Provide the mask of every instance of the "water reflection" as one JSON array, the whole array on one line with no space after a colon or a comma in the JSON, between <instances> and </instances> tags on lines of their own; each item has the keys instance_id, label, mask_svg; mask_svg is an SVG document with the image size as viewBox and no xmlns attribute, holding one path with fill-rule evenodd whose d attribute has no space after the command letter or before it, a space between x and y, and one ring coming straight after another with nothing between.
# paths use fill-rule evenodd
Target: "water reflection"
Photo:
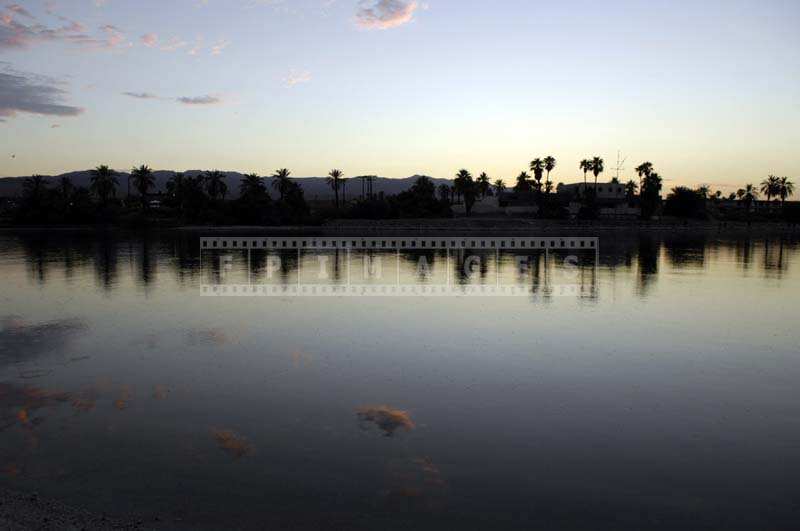
<instances>
[{"instance_id":1,"label":"water reflection","mask_svg":"<svg viewBox=\"0 0 800 531\"><path fill-rule=\"evenodd\" d=\"M3 248L22 249L30 283L46 286L53 271L70 283L87 270L93 271L97 287L112 292L126 276L147 292L158 282L160 274L167 273L182 287L195 287L200 282L223 284L234 278L251 283L295 284L303 274L316 274L323 267L327 270L326 281L341 283L355 279L366 282L377 270L388 276L395 271L395 254L376 251L353 252L342 250L327 251L324 258L287 250L245 252L233 250L200 253L197 233L153 233L142 235L103 233L99 236L78 233L56 234L34 232L3 236ZM565 254L540 252L518 253L488 251L483 249L460 249L451 253L429 250L402 251L398 253L403 277L418 283L436 283L445 278L460 286L489 283L498 277L519 285L528 285L537 301L551 300L553 279L566 269L571 270L584 298L591 299L596 292L598 279L597 265L607 272L623 269L637 272L637 294L646 298L663 267L704 269L709 254L735 262L742 271L749 272L755 266L761 275L778 278L787 273L797 249L797 238L773 237L762 238L734 237L722 240L716 235L642 234L600 237L599 264L594 264L594 257L578 253L574 267L567 263Z\"/></svg>"},{"instance_id":2,"label":"water reflection","mask_svg":"<svg viewBox=\"0 0 800 531\"><path fill-rule=\"evenodd\" d=\"M468 246L449 253L441 250L299 253L295 250L199 252L198 233L167 232L144 234L32 233L0 235L0 272L4 280L0 330L0 480L16 488L40 491L100 510L156 512L185 520L186 527L263 528L265 516L286 529L311 514L308 529L322 528L331 514L342 515L344 528L397 528L396 518L412 529L511 528L649 528L657 520L680 528L679 514L720 529L743 520L754 530L796 515L795 486L784 465L800 460L800 449L785 442L798 440L796 380L800 378L795 321L797 239L643 234L601 234L599 255L557 251L497 252ZM496 284L526 287L526 296L515 298L359 298L309 299L203 298L199 288L208 283L295 285L300 282L367 285L398 281L416 285L454 284L458 289ZM766 508L769 514L761 523L746 519ZM558 296L561 285L577 286L572 296Z\"/></svg>"}]
</instances>

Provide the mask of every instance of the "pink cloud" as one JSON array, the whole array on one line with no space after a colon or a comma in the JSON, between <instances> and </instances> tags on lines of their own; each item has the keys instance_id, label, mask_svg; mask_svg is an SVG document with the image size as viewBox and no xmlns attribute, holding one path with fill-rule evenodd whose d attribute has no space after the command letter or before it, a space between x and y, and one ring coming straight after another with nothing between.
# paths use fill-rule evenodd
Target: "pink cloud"
<instances>
[{"instance_id":1,"label":"pink cloud","mask_svg":"<svg viewBox=\"0 0 800 531\"><path fill-rule=\"evenodd\" d=\"M384 30L400 26L411 21L415 12L418 8L418 4L416 0L362 0L357 11L355 19L358 26L365 29L377 29Z\"/></svg>"},{"instance_id":2,"label":"pink cloud","mask_svg":"<svg viewBox=\"0 0 800 531\"><path fill-rule=\"evenodd\" d=\"M186 46L186 42L176 37L173 37L159 48L163 51L174 51L185 46Z\"/></svg>"},{"instance_id":3,"label":"pink cloud","mask_svg":"<svg viewBox=\"0 0 800 531\"><path fill-rule=\"evenodd\" d=\"M95 36L88 34L84 25L78 22L56 15L59 19L66 23L59 27L52 28L36 22L29 25L19 22L8 16L0 16L0 50L11 48L26 48L36 44L47 42L66 42L86 49L99 50L116 48L125 42L124 34L117 28L110 25L106 25L99 28L101 35Z\"/></svg>"},{"instance_id":4,"label":"pink cloud","mask_svg":"<svg viewBox=\"0 0 800 531\"><path fill-rule=\"evenodd\" d=\"M7 6L7 9L21 16L33 19L33 15L23 7L17 4L12 4Z\"/></svg>"},{"instance_id":5,"label":"pink cloud","mask_svg":"<svg viewBox=\"0 0 800 531\"><path fill-rule=\"evenodd\" d=\"M158 42L158 36L154 33L148 33L141 36L140 40L142 44L148 47L155 47Z\"/></svg>"}]
</instances>

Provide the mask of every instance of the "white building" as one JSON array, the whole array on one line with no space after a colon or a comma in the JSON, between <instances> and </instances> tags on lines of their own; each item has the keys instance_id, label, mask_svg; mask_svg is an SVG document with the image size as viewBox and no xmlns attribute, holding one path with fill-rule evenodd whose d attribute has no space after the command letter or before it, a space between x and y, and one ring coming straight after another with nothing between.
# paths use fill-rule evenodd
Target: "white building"
<instances>
[{"instance_id":1,"label":"white building","mask_svg":"<svg viewBox=\"0 0 800 531\"><path fill-rule=\"evenodd\" d=\"M614 182L602 183L598 182L596 186L597 199L610 202L626 200L626 194L625 185L621 183L612 183ZM595 190L595 184L591 181L584 185L584 183L568 184L559 184L556 191L558 195L572 200L584 196L585 187L591 190Z\"/></svg>"}]
</instances>

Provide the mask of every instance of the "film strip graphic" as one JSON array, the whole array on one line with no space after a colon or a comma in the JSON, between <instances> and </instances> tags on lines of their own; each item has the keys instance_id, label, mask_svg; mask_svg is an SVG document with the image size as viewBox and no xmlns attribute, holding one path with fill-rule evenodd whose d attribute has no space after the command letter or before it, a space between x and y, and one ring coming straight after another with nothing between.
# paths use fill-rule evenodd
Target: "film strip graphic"
<instances>
[{"instance_id":1,"label":"film strip graphic","mask_svg":"<svg viewBox=\"0 0 800 531\"><path fill-rule=\"evenodd\" d=\"M200 239L201 250L240 249L281 250L332 250L339 249L362 250L435 250L480 249L517 250L523 249L534 250L575 250L579 249L599 251L599 237L527 237L515 235L506 237L463 236L389 237L354 237L350 236L332 237L313 236L305 237L204 237Z\"/></svg>"},{"instance_id":2,"label":"film strip graphic","mask_svg":"<svg viewBox=\"0 0 800 531\"><path fill-rule=\"evenodd\" d=\"M235 257L247 260L247 282L229 282L203 283L200 288L201 295L212 297L463 297L531 297L532 287L517 283L505 284L501 281L501 257L508 259L509 253L519 259L535 254L543 255L546 267L551 255L566 256L576 254L593 257L595 274L599 261L599 237L535 237L516 234L505 236L455 236L451 235L429 236L297 236L291 237L213 236L200 238L200 260L203 265L203 253L213 255L220 260L219 272L231 269ZM269 255L280 264L281 256L295 257L292 263L295 280L291 282L273 283L254 281L251 276L251 256L255 253ZM352 281L350 272L353 259L375 256L390 257L395 263L390 269L397 271L389 283L383 278L368 282ZM346 275L335 282L302 281L303 264L316 255L321 261L333 254L346 263ZM401 262L412 263L417 255L424 262L424 255L432 253L446 257L446 278L438 281L419 282L414 275L401 275ZM474 258L473 253L478 253L483 260L493 256L495 276L494 280L478 284L465 283L450 272L454 265L463 263L465 257ZM556 282L543 287L546 296L581 296L586 293L582 283Z\"/></svg>"}]
</instances>

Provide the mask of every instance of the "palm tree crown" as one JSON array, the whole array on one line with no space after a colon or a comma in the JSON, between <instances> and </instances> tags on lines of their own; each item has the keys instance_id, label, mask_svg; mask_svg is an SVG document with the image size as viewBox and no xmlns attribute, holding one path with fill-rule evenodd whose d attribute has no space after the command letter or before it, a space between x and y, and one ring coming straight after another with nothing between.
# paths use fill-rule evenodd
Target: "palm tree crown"
<instances>
[{"instance_id":1,"label":"palm tree crown","mask_svg":"<svg viewBox=\"0 0 800 531\"><path fill-rule=\"evenodd\" d=\"M226 175L222 172L218 170L215 170L206 172L205 176L207 191L208 195L213 199L224 199L227 193L228 189L225 179Z\"/></svg>"},{"instance_id":2,"label":"palm tree crown","mask_svg":"<svg viewBox=\"0 0 800 531\"><path fill-rule=\"evenodd\" d=\"M482 172L479 176L477 180L478 188L479 186L479 191L482 197L486 197L488 195L491 188L491 184L490 179L486 172Z\"/></svg>"},{"instance_id":3,"label":"palm tree crown","mask_svg":"<svg viewBox=\"0 0 800 531\"><path fill-rule=\"evenodd\" d=\"M530 191L531 187L529 180L530 177L528 173L523 171L517 176L516 181L515 188L514 186L515 191L521 191L523 192Z\"/></svg>"},{"instance_id":4,"label":"palm tree crown","mask_svg":"<svg viewBox=\"0 0 800 531\"><path fill-rule=\"evenodd\" d=\"M760 192L764 194L769 202L772 197L780 197L781 182L779 178L773 175L769 175L768 178L763 181L760 186Z\"/></svg>"},{"instance_id":5,"label":"palm tree crown","mask_svg":"<svg viewBox=\"0 0 800 531\"><path fill-rule=\"evenodd\" d=\"M541 189L541 182L542 176L544 172L544 162L541 158L537 158L530 162L530 169L533 173L536 184L537 189Z\"/></svg>"},{"instance_id":6,"label":"palm tree crown","mask_svg":"<svg viewBox=\"0 0 800 531\"><path fill-rule=\"evenodd\" d=\"M556 167L556 159L552 156L546 156L543 161L544 168L546 172L547 177L546 178L546 189L549 194L552 187L549 176L551 171Z\"/></svg>"},{"instance_id":7,"label":"palm tree crown","mask_svg":"<svg viewBox=\"0 0 800 531\"><path fill-rule=\"evenodd\" d=\"M585 190L587 184L586 179L587 172L591 171L591 161L587 159L584 159L580 161L579 166L580 170L582 170L584 175L584 188Z\"/></svg>"},{"instance_id":8,"label":"palm tree crown","mask_svg":"<svg viewBox=\"0 0 800 531\"><path fill-rule=\"evenodd\" d=\"M146 165L141 165L140 167L132 169L131 174L134 184L134 186L142 197L146 195L149 189L155 185L155 179L151 169Z\"/></svg>"},{"instance_id":9,"label":"palm tree crown","mask_svg":"<svg viewBox=\"0 0 800 531\"><path fill-rule=\"evenodd\" d=\"M291 173L288 169L284 168L277 170L272 176L273 180L272 187L278 191L280 199L283 199L290 189L292 182L289 177Z\"/></svg>"},{"instance_id":10,"label":"palm tree crown","mask_svg":"<svg viewBox=\"0 0 800 531\"><path fill-rule=\"evenodd\" d=\"M601 157L595 156L591 162L591 170L594 176L594 180L595 190L596 192L597 184L597 179L599 175L604 171L604 161Z\"/></svg>"},{"instance_id":11,"label":"palm tree crown","mask_svg":"<svg viewBox=\"0 0 800 531\"><path fill-rule=\"evenodd\" d=\"M251 173L243 176L240 183L240 197L247 199L257 199L266 195L266 188L261 177L255 173Z\"/></svg>"},{"instance_id":12,"label":"palm tree crown","mask_svg":"<svg viewBox=\"0 0 800 531\"><path fill-rule=\"evenodd\" d=\"M338 169L334 169L329 172L327 180L328 185L333 189L335 196L335 203L337 210L339 207L339 191L341 183L341 179L343 175L342 171Z\"/></svg>"},{"instance_id":13,"label":"palm tree crown","mask_svg":"<svg viewBox=\"0 0 800 531\"><path fill-rule=\"evenodd\" d=\"M642 189L643 185L643 179L649 176L653 171L653 164L650 162L644 162L636 167L635 170L639 177L639 188Z\"/></svg>"},{"instance_id":14,"label":"palm tree crown","mask_svg":"<svg viewBox=\"0 0 800 531\"><path fill-rule=\"evenodd\" d=\"M91 171L90 184L91 191L100 199L101 203L105 204L111 196L115 196L118 183L115 172L106 165L100 165Z\"/></svg>"},{"instance_id":15,"label":"palm tree crown","mask_svg":"<svg viewBox=\"0 0 800 531\"><path fill-rule=\"evenodd\" d=\"M462 169L458 171L454 180L454 187L457 193L463 196L466 214L468 216L470 215L472 207L474 204L478 190L471 174L467 169Z\"/></svg>"},{"instance_id":16,"label":"palm tree crown","mask_svg":"<svg viewBox=\"0 0 800 531\"><path fill-rule=\"evenodd\" d=\"M794 190L794 184L785 177L781 177L779 183L779 195L783 203L788 197L793 196Z\"/></svg>"},{"instance_id":17,"label":"palm tree crown","mask_svg":"<svg viewBox=\"0 0 800 531\"><path fill-rule=\"evenodd\" d=\"M736 192L737 196L746 206L749 212L751 206L757 199L759 194L756 188L753 184L747 184L744 188L740 189Z\"/></svg>"},{"instance_id":18,"label":"palm tree crown","mask_svg":"<svg viewBox=\"0 0 800 531\"><path fill-rule=\"evenodd\" d=\"M650 162L644 162L635 168L635 170L641 179L651 174L653 170L653 164Z\"/></svg>"}]
</instances>

